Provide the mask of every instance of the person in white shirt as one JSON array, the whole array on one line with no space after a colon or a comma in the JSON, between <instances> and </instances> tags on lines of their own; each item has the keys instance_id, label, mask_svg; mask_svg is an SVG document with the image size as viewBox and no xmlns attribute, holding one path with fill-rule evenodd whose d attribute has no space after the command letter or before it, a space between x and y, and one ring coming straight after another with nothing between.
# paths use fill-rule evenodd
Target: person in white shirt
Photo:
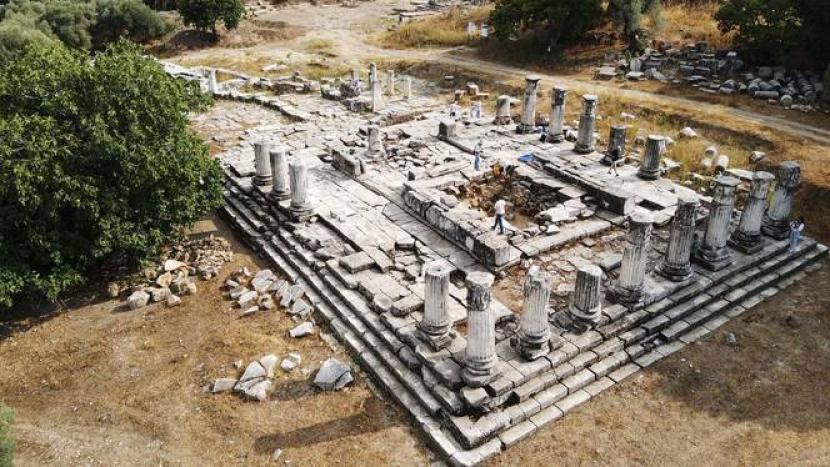
<instances>
[{"instance_id":1,"label":"person in white shirt","mask_svg":"<svg viewBox=\"0 0 830 467\"><path fill-rule=\"evenodd\" d=\"M505 231L504 224L504 219L506 206L506 202L502 199L498 199L494 205L495 217L495 222L493 228L494 230L497 226L500 230L500 234L504 235Z\"/></svg>"},{"instance_id":2,"label":"person in white shirt","mask_svg":"<svg viewBox=\"0 0 830 467\"><path fill-rule=\"evenodd\" d=\"M789 251L789 254L793 254L796 250L797 247L800 240L801 234L805 226L804 217L801 217L797 220L795 220L790 223Z\"/></svg>"}]
</instances>

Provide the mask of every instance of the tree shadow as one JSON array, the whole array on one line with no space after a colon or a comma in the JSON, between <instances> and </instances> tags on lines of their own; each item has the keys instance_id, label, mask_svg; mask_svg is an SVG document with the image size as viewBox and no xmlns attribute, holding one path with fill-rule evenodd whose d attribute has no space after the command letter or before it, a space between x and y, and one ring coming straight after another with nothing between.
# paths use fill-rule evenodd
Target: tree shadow
<instances>
[{"instance_id":1,"label":"tree shadow","mask_svg":"<svg viewBox=\"0 0 830 467\"><path fill-rule=\"evenodd\" d=\"M175 55L184 51L200 49L214 46L219 43L218 38L208 31L203 31L192 29L187 29L176 32L169 40L157 44L150 48L151 53L158 56L167 57Z\"/></svg>"},{"instance_id":2,"label":"tree shadow","mask_svg":"<svg viewBox=\"0 0 830 467\"><path fill-rule=\"evenodd\" d=\"M315 444L328 442L343 438L379 431L393 425L383 413L387 408L384 402L372 396L364 400L363 411L352 415L286 432L280 432L259 437L254 443L254 450L258 453L270 453L279 448L304 447Z\"/></svg>"}]
</instances>

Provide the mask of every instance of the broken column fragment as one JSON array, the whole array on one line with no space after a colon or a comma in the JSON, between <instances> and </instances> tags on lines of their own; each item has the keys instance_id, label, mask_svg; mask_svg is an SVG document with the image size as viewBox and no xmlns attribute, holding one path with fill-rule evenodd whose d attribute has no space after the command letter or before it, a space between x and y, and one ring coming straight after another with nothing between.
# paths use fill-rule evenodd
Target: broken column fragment
<instances>
[{"instance_id":1,"label":"broken column fragment","mask_svg":"<svg viewBox=\"0 0 830 467\"><path fill-rule=\"evenodd\" d=\"M558 347L562 345L561 339L556 335L555 340L555 345L551 346L551 333L548 321L549 316L548 309L548 304L550 296L550 275L534 266L528 273L523 286L523 313L520 320L519 337L519 348L523 357L529 360L534 360L540 358L549 353L552 347Z\"/></svg>"},{"instance_id":2,"label":"broken column fragment","mask_svg":"<svg viewBox=\"0 0 830 467\"><path fill-rule=\"evenodd\" d=\"M255 168L255 174L253 178L253 183L258 186L268 186L272 184L272 177L270 161L270 152L268 143L264 141L254 142Z\"/></svg>"},{"instance_id":3,"label":"broken column fragment","mask_svg":"<svg viewBox=\"0 0 830 467\"><path fill-rule=\"evenodd\" d=\"M777 183L772 200L763 220L762 232L766 235L779 240L785 239L790 235L789 219L792 206L793 195L800 181L800 176L801 172L800 165L794 161L786 161L779 166L777 176Z\"/></svg>"},{"instance_id":4,"label":"broken column fragment","mask_svg":"<svg viewBox=\"0 0 830 467\"><path fill-rule=\"evenodd\" d=\"M495 345L495 322L492 310L490 309L491 289L494 279L490 273L476 271L469 274L466 278L468 318L467 319L468 331L464 365L462 376L465 383L471 387L481 387L492 381L499 376L496 364L497 360Z\"/></svg>"},{"instance_id":5,"label":"broken column fragment","mask_svg":"<svg viewBox=\"0 0 830 467\"><path fill-rule=\"evenodd\" d=\"M282 149L270 151L270 160L273 182L272 189L269 196L272 201L277 202L290 198L290 179L288 171L288 160L286 151Z\"/></svg>"},{"instance_id":6,"label":"broken column fragment","mask_svg":"<svg viewBox=\"0 0 830 467\"><path fill-rule=\"evenodd\" d=\"M663 147L665 146L665 137L658 135L648 135L646 143L645 150L637 176L646 180L655 180L660 178L660 166Z\"/></svg>"},{"instance_id":7,"label":"broken column fragment","mask_svg":"<svg viewBox=\"0 0 830 467\"><path fill-rule=\"evenodd\" d=\"M731 237L727 244L747 254L755 253L761 250L763 246L763 238L761 232L761 228L765 212L767 196L772 183L776 179L770 172L758 171L753 174L750 191L742 212L738 228Z\"/></svg>"},{"instance_id":8,"label":"broken column fragment","mask_svg":"<svg viewBox=\"0 0 830 467\"><path fill-rule=\"evenodd\" d=\"M574 322L576 329L583 330L590 328L598 322L601 316L602 311L600 297L600 288L602 276L602 271L598 266L587 264L580 266L577 270L577 274L574 292L573 291L568 309L568 313L570 317Z\"/></svg>"},{"instance_id":9,"label":"broken column fragment","mask_svg":"<svg viewBox=\"0 0 830 467\"><path fill-rule=\"evenodd\" d=\"M636 212L630 217L628 232L626 237L627 243L623 255L618 282L613 290L613 295L619 303L632 307L641 302L644 296L644 285L647 255L650 245L653 217L649 212Z\"/></svg>"},{"instance_id":10,"label":"broken column fragment","mask_svg":"<svg viewBox=\"0 0 830 467\"><path fill-rule=\"evenodd\" d=\"M495 125L506 125L512 123L511 110L511 97L506 95L502 95L497 98L497 106L496 117L494 121Z\"/></svg>"},{"instance_id":11,"label":"broken column fragment","mask_svg":"<svg viewBox=\"0 0 830 467\"><path fill-rule=\"evenodd\" d=\"M623 125L611 125L609 139L607 148L605 152L605 156L601 161L603 164L610 165L614 162L617 157L622 158L625 154L625 150L627 126Z\"/></svg>"},{"instance_id":12,"label":"broken column fragment","mask_svg":"<svg viewBox=\"0 0 830 467\"><path fill-rule=\"evenodd\" d=\"M517 127L517 132L523 134L534 132L535 125L537 93L540 77L534 74L526 75L526 86L523 99L523 106L521 119L520 123Z\"/></svg>"},{"instance_id":13,"label":"broken column fragment","mask_svg":"<svg viewBox=\"0 0 830 467\"><path fill-rule=\"evenodd\" d=\"M566 96L568 91L563 88L555 88L552 90L551 103L551 107L549 129L546 140L549 143L560 143L565 140L564 131L565 105Z\"/></svg>"},{"instance_id":14,"label":"broken column fragment","mask_svg":"<svg viewBox=\"0 0 830 467\"><path fill-rule=\"evenodd\" d=\"M668 244L665 255L657 270L659 274L668 279L677 282L681 282L692 277L691 257L696 225L696 215L699 203L696 197L687 196L678 198L676 211L670 229Z\"/></svg>"},{"instance_id":15,"label":"broken column fragment","mask_svg":"<svg viewBox=\"0 0 830 467\"><path fill-rule=\"evenodd\" d=\"M575 148L575 152L585 154L593 152L595 148L595 139L594 135L596 123L596 110L598 102L598 97L594 95L583 95L583 110L580 116L579 126Z\"/></svg>"},{"instance_id":16,"label":"broken column fragment","mask_svg":"<svg viewBox=\"0 0 830 467\"><path fill-rule=\"evenodd\" d=\"M736 178L729 176L720 176L715 179L716 184L712 198L709 215L707 220L705 233L702 244L695 254L695 259L702 265L708 269L716 271L725 268L733 263L733 257L727 246L732 213L736 197L736 189L740 182Z\"/></svg>"},{"instance_id":17,"label":"broken column fragment","mask_svg":"<svg viewBox=\"0 0 830 467\"><path fill-rule=\"evenodd\" d=\"M449 288L450 268L443 264L436 264L429 267L425 273L425 294L423 319L418 323L419 336L430 345L433 350L439 350L449 344L453 338L450 333L451 325L447 309L449 296Z\"/></svg>"}]
</instances>

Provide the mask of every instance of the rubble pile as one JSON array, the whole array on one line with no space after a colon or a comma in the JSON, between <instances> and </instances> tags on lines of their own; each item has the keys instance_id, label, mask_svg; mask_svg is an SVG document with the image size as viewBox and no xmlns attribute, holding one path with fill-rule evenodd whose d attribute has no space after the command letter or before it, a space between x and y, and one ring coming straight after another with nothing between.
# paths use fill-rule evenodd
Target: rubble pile
<instances>
[{"instance_id":1,"label":"rubble pile","mask_svg":"<svg viewBox=\"0 0 830 467\"><path fill-rule=\"evenodd\" d=\"M269 269L263 269L254 274L246 266L236 271L225 281L226 295L240 311L240 316L244 317L252 315L260 311L267 311L275 309L278 305L284 308L295 321L304 321L310 317L312 308L304 298L305 289L300 285L293 285L287 281L280 279ZM307 331L295 336L292 329L292 337L298 337L309 334ZM310 325L313 331L313 324L307 321L306 330Z\"/></svg>"},{"instance_id":2,"label":"rubble pile","mask_svg":"<svg viewBox=\"0 0 830 467\"><path fill-rule=\"evenodd\" d=\"M172 246L162 254L163 260L155 267L148 268L143 271L142 284L133 286L125 304L133 310L146 306L149 302L165 302L169 308L181 304L181 296L197 294L198 288L195 283L197 277L205 281L216 276L224 264L233 259L230 243L223 238L212 236L201 239L189 240ZM112 297L117 297L122 291L120 284L114 282L109 284L108 291Z\"/></svg>"},{"instance_id":3,"label":"rubble pile","mask_svg":"<svg viewBox=\"0 0 830 467\"><path fill-rule=\"evenodd\" d=\"M818 109L818 100L824 91L820 75L810 71L789 70L784 67L761 66L750 70L734 51L724 52L712 50L705 41L680 47L667 43L659 44L658 49L647 49L641 56L626 58L616 55L606 57L605 63L597 70L596 79L609 80L622 76L631 81L650 79L677 84L688 84L706 93L727 95L742 94L790 109L810 112Z\"/></svg>"}]
</instances>

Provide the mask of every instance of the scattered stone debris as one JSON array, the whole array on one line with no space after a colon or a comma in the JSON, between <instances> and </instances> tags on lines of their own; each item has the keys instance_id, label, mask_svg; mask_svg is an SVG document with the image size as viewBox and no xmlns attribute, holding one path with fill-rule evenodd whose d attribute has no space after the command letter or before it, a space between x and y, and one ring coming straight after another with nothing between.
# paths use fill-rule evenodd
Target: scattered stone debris
<instances>
[{"instance_id":1,"label":"scattered stone debris","mask_svg":"<svg viewBox=\"0 0 830 467\"><path fill-rule=\"evenodd\" d=\"M307 321L297 326L289 331L290 337L295 338L305 337L314 333L314 327L313 323Z\"/></svg>"},{"instance_id":2,"label":"scattered stone debris","mask_svg":"<svg viewBox=\"0 0 830 467\"><path fill-rule=\"evenodd\" d=\"M351 372L351 368L334 358L330 358L322 364L315 377L314 384L320 389L326 391L334 391L339 390L352 383L354 379Z\"/></svg>"},{"instance_id":3,"label":"scattered stone debris","mask_svg":"<svg viewBox=\"0 0 830 467\"><path fill-rule=\"evenodd\" d=\"M300 354L296 352L290 352L282 361L280 367L286 372L291 372L300 365L302 360Z\"/></svg>"},{"instance_id":4,"label":"scattered stone debris","mask_svg":"<svg viewBox=\"0 0 830 467\"><path fill-rule=\"evenodd\" d=\"M232 390L251 400L262 401L267 400L270 394L275 376L275 370L279 360L277 356L273 354L268 354L250 363L246 368L243 374L239 379L227 378L218 378L214 382L211 392L214 393L226 392Z\"/></svg>"},{"instance_id":5,"label":"scattered stone debris","mask_svg":"<svg viewBox=\"0 0 830 467\"><path fill-rule=\"evenodd\" d=\"M737 345L737 338L735 334L731 332L727 332L724 336L724 342L728 345L733 346Z\"/></svg>"}]
</instances>

